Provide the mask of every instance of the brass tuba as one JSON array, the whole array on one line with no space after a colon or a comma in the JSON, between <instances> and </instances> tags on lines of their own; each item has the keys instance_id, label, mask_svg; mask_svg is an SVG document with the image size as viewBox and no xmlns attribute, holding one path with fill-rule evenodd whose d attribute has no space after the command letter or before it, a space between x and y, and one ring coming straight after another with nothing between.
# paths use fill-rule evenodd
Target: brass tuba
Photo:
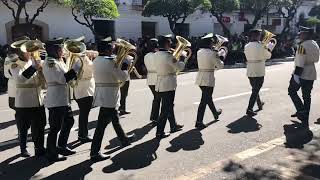
<instances>
[{"instance_id":1,"label":"brass tuba","mask_svg":"<svg viewBox=\"0 0 320 180\"><path fill-rule=\"evenodd\" d=\"M178 61L183 52L186 52L187 54L187 56L185 60L184 61L186 64L189 59L190 59L192 55L192 50L188 47L191 47L191 43L186 39L180 36L176 36L177 41L178 41L176 49L172 50L173 51L173 55L176 61Z\"/></svg>"},{"instance_id":2,"label":"brass tuba","mask_svg":"<svg viewBox=\"0 0 320 180\"><path fill-rule=\"evenodd\" d=\"M222 45L226 42L229 42L228 38L224 37L220 35L216 34L215 36L217 37L217 42L214 46L213 48L215 48L218 52L223 49L223 51L224 49L227 55L228 53L228 48L225 46Z\"/></svg>"},{"instance_id":3,"label":"brass tuba","mask_svg":"<svg viewBox=\"0 0 320 180\"><path fill-rule=\"evenodd\" d=\"M129 55L133 57L132 61L129 66L128 70L129 76L133 71L137 77L141 79L142 77L137 70L136 71L135 65L138 59L137 53L135 52L136 48L135 46L128 42L122 39L117 39L116 44L118 49L117 50L117 54L115 62L115 66L119 68L120 67L121 67L124 62L124 61Z\"/></svg>"},{"instance_id":4,"label":"brass tuba","mask_svg":"<svg viewBox=\"0 0 320 180\"><path fill-rule=\"evenodd\" d=\"M70 82L70 86L72 87L76 87L77 86L80 79L82 78L84 69L84 61L81 56L86 52L86 45L82 42L70 40L69 40L64 43L64 49L68 51L69 53L69 57L68 66L69 70L71 69L76 62L80 60L81 62L81 66L79 72L77 73L77 77L76 80Z\"/></svg>"},{"instance_id":5,"label":"brass tuba","mask_svg":"<svg viewBox=\"0 0 320 180\"><path fill-rule=\"evenodd\" d=\"M277 40L274 38L276 35L266 30L264 30L264 35L262 41L261 41L263 45L267 48L268 45L272 40L274 45L271 50L270 48L270 51L273 51L274 48L277 44Z\"/></svg>"},{"instance_id":6,"label":"brass tuba","mask_svg":"<svg viewBox=\"0 0 320 180\"><path fill-rule=\"evenodd\" d=\"M44 51L44 45L41 41L37 40L29 40L27 41L21 45L20 50L25 53L30 53L31 58L36 61L41 61L40 53ZM39 87L43 88L41 89L46 89L46 82L41 68L37 71L39 72L38 81L37 83Z\"/></svg>"}]
</instances>

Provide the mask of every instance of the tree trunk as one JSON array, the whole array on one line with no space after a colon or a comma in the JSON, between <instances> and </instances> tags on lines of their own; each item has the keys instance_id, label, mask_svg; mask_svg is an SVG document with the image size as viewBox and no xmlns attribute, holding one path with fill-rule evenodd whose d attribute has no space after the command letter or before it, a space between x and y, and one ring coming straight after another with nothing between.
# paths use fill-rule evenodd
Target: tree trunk
<instances>
[{"instance_id":1,"label":"tree trunk","mask_svg":"<svg viewBox=\"0 0 320 180\"><path fill-rule=\"evenodd\" d=\"M20 3L18 6L18 8L16 14L15 21L15 25L21 24L20 23L20 16L23 8L25 8L25 4L24 3Z\"/></svg>"},{"instance_id":2,"label":"tree trunk","mask_svg":"<svg viewBox=\"0 0 320 180\"><path fill-rule=\"evenodd\" d=\"M176 21L175 21L171 18L168 17L168 21L169 23L170 29L175 36L176 34Z\"/></svg>"},{"instance_id":3,"label":"tree trunk","mask_svg":"<svg viewBox=\"0 0 320 180\"><path fill-rule=\"evenodd\" d=\"M224 35L225 36L228 38L230 38L231 34L229 29L227 27L223 22L222 19L222 15L216 15L218 14L214 15L221 26L222 26Z\"/></svg>"}]
</instances>

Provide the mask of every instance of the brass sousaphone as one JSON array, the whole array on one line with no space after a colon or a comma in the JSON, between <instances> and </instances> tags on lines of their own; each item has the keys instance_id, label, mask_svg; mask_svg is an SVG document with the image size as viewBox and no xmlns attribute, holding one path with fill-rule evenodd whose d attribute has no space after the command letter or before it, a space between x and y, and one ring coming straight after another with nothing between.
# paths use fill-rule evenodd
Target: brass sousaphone
<instances>
[{"instance_id":1,"label":"brass sousaphone","mask_svg":"<svg viewBox=\"0 0 320 180\"><path fill-rule=\"evenodd\" d=\"M29 40L20 46L20 50L25 53L30 53L31 58L36 61L41 61L40 52L44 51L44 44L39 40ZM43 74L42 69L40 69L38 70L39 74L38 79L39 77L38 86L39 86L43 89L46 89L46 82Z\"/></svg>"},{"instance_id":2,"label":"brass sousaphone","mask_svg":"<svg viewBox=\"0 0 320 180\"><path fill-rule=\"evenodd\" d=\"M127 57L130 56L133 58L130 64L129 65L128 71L129 75L133 72L138 78L142 78L142 77L137 70L136 71L135 65L138 59L138 57L136 51L136 47L130 43L122 39L117 39L116 44L118 50L117 51L117 55L115 61L115 66L119 68L121 67ZM124 85L123 83L121 86Z\"/></svg>"},{"instance_id":3,"label":"brass sousaphone","mask_svg":"<svg viewBox=\"0 0 320 180\"><path fill-rule=\"evenodd\" d=\"M69 70L71 70L71 69L76 62L77 64L77 61L81 61L81 66L79 72L78 71L77 76L76 80L70 82L70 86L72 87L76 87L78 84L80 79L82 78L84 69L84 62L81 56L86 52L86 45L82 42L71 40L69 40L64 43L64 49L68 51L70 54L68 64Z\"/></svg>"}]
</instances>

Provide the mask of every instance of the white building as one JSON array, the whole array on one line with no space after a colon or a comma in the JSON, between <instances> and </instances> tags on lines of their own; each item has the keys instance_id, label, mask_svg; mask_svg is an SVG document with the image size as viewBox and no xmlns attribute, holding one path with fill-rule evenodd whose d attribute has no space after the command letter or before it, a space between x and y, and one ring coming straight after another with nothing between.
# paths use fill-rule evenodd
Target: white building
<instances>
[{"instance_id":1,"label":"white building","mask_svg":"<svg viewBox=\"0 0 320 180\"><path fill-rule=\"evenodd\" d=\"M167 19L160 17L145 17L141 16L142 9L144 0L116 0L119 9L120 17L111 21L105 19L97 18L95 22L95 27L99 34L106 35L112 35L116 37L123 37L136 39L145 35L155 36L162 34L171 33ZM45 40L54 38L55 37L68 37L72 38L84 35L87 37L87 41L93 40L93 36L90 30L86 27L79 24L74 20L70 9L54 4L50 3L43 12L37 18L34 24L38 26L41 33L41 39ZM187 18L187 19L184 25L180 25L188 36L201 36L206 33L211 32L222 34L221 26L211 14L204 14L197 12ZM4 44L12 42L12 30L14 23L10 10L0 3L0 44ZM244 31L246 22L239 20L240 15L239 11L225 15L227 23L226 24L230 29L232 33L240 33ZM271 29L277 33L281 31L284 21L278 16L270 15L267 17L263 17L258 24L259 26L266 25L266 19L268 18ZM304 13L307 18L308 13L313 6L315 2L306 1L303 6L300 7L297 14ZM33 1L28 5L27 9L36 11L37 7L39 6L38 1ZM246 18L252 21L253 16L246 15ZM22 17L21 22L25 21Z\"/></svg>"}]
</instances>

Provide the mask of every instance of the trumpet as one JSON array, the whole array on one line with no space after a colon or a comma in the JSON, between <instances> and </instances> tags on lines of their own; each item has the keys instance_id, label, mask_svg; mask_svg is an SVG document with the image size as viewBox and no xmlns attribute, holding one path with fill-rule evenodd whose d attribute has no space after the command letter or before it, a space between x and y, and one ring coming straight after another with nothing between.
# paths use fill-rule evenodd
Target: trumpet
<instances>
[{"instance_id":1,"label":"trumpet","mask_svg":"<svg viewBox=\"0 0 320 180\"><path fill-rule=\"evenodd\" d=\"M117 39L116 46L117 44L118 49L116 58L115 62L115 66L119 68L120 67L121 67L124 62L124 61L129 55L133 58L131 63L130 64L128 69L128 73L131 74L132 72L135 73L136 76L141 79L142 77L137 70L136 71L135 65L138 59L138 56L136 52L135 53L136 47L134 46L130 43L122 39ZM123 83L120 85L122 86L125 84Z\"/></svg>"},{"instance_id":2,"label":"trumpet","mask_svg":"<svg viewBox=\"0 0 320 180\"><path fill-rule=\"evenodd\" d=\"M84 43L77 41L69 40L64 43L64 49L68 51L70 53L68 65L69 69L70 70L77 61L80 60L81 62L81 66L79 71L77 74L77 79L73 81L70 82L70 86L72 87L76 87L78 84L80 79L82 78L84 69L84 61L81 56L82 56L82 54L86 52L86 46Z\"/></svg>"},{"instance_id":3,"label":"trumpet","mask_svg":"<svg viewBox=\"0 0 320 180\"><path fill-rule=\"evenodd\" d=\"M184 61L186 64L187 62L191 57L192 55L192 50L188 47L191 47L191 43L186 39L180 36L176 36L177 41L178 41L176 49L172 49L173 55L176 61L179 61L180 57L183 53L187 53L187 56Z\"/></svg>"},{"instance_id":4,"label":"trumpet","mask_svg":"<svg viewBox=\"0 0 320 180\"><path fill-rule=\"evenodd\" d=\"M264 30L264 34L263 38L261 42L266 48L268 48L268 44L271 42L275 45L270 49L270 51L274 51L273 50L277 44L277 40L274 38L276 35L266 30Z\"/></svg>"},{"instance_id":5,"label":"trumpet","mask_svg":"<svg viewBox=\"0 0 320 180\"><path fill-rule=\"evenodd\" d=\"M23 44L21 45L20 50L25 53L30 53L31 58L36 61L41 61L40 52L41 54L44 50L44 45L41 41L37 40L28 40ZM46 89L46 83L45 78L43 74L41 67L40 69L38 69L39 74L38 79L38 83L37 81L38 86L42 88L42 89Z\"/></svg>"},{"instance_id":6,"label":"trumpet","mask_svg":"<svg viewBox=\"0 0 320 180\"><path fill-rule=\"evenodd\" d=\"M213 48L217 50L219 52L221 50L225 50L226 53L224 54L228 54L228 48L225 46L222 45L226 42L229 42L228 38L224 37L220 35L216 34L217 39L217 43L214 44Z\"/></svg>"}]
</instances>

